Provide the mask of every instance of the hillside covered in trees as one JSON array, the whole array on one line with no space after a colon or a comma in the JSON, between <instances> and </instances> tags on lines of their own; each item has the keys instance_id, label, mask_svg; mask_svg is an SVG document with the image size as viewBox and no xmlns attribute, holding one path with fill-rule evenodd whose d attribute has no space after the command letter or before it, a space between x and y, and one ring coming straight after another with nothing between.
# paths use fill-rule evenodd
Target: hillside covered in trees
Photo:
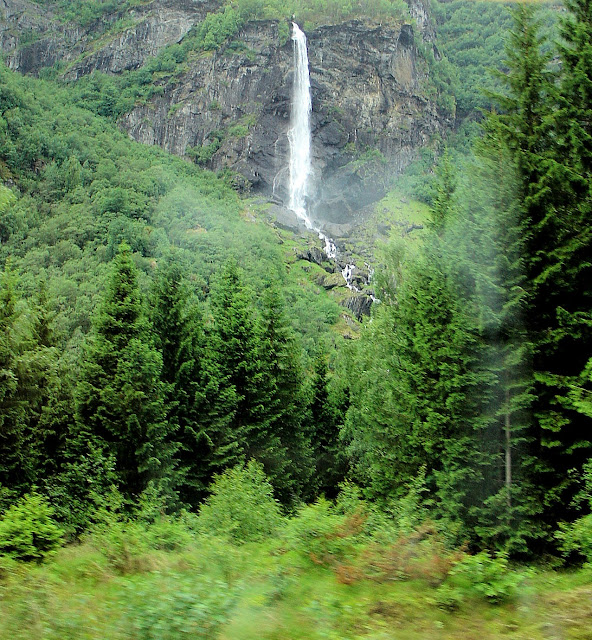
<instances>
[{"instance_id":1,"label":"hillside covered in trees","mask_svg":"<svg viewBox=\"0 0 592 640\"><path fill-rule=\"evenodd\" d=\"M72 75L72 68L91 57L90 49L23 74L0 68L0 638L405 638L585 638L589 634L592 549L592 7L589 0L566 0L566 4L464 2L306 2L283 5L243 0L225 5L212 4L186 33L131 69ZM323 253L317 234L285 223L279 200L218 159L254 144L254 122L268 122L264 107L178 155L131 140L125 119L136 109L150 110L179 78L209 61L249 60L246 25L267 25L291 52L289 17L293 15L307 28L345 23L399 34L393 84L413 68L405 90L430 111L431 126L410 107L405 120L393 119L407 145L404 153L369 131L348 131L347 101L312 121L318 136L334 135L340 171L372 193L340 233L338 246L356 280L340 275L346 262ZM130 27L125 18L151 2L36 2L48 12L53 31L20 32L7 60L50 37L59 42L66 24L95 52ZM207 121L229 107L210 104ZM313 106L323 92L312 82Z\"/></svg>"}]
</instances>

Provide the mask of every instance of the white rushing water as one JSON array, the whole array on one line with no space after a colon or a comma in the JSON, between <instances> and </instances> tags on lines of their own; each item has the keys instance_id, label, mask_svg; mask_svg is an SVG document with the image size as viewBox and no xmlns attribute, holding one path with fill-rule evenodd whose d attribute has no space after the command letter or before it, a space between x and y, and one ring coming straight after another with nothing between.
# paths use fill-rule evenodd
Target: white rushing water
<instances>
[{"instance_id":1,"label":"white rushing water","mask_svg":"<svg viewBox=\"0 0 592 640\"><path fill-rule=\"evenodd\" d=\"M328 258L335 259L337 255L337 249L334 241L315 225L309 216L307 208L312 170L312 162L311 151L312 147L311 124L312 105L307 44L306 36L297 24L293 22L292 39L294 46L294 77L290 128L288 134L290 155L289 164L289 201L288 206L304 223L307 229L314 230L324 244L324 251ZM355 265L348 264L340 271L349 289L357 292L361 290L353 284Z\"/></svg>"},{"instance_id":2,"label":"white rushing water","mask_svg":"<svg viewBox=\"0 0 592 640\"><path fill-rule=\"evenodd\" d=\"M288 208L294 212L304 223L307 228L315 231L324 243L324 252L330 258L336 258L336 246L332 239L323 233L321 229L314 225L308 214L307 207L312 169L311 149L312 145L311 136L311 122L312 104L310 86L309 66L306 36L296 23L292 23L292 40L294 44L294 77L291 119L291 124L288 135L290 153L289 168L289 199Z\"/></svg>"}]
</instances>

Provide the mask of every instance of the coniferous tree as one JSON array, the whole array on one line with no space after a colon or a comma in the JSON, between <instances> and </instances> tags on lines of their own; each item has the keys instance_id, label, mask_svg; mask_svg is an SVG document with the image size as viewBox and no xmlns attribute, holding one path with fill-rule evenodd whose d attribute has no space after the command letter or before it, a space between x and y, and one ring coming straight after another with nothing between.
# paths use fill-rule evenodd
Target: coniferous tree
<instances>
[{"instance_id":1,"label":"coniferous tree","mask_svg":"<svg viewBox=\"0 0 592 640\"><path fill-rule=\"evenodd\" d=\"M208 350L204 364L206 384L204 391L203 423L210 446L209 475L244 461L247 445L253 455L258 449L257 426L262 407L259 398L263 375L258 349L258 324L252 304L253 294L243 285L242 274L236 262L230 261L225 266L212 291L211 302L213 321L208 334Z\"/></svg>"},{"instance_id":2,"label":"coniferous tree","mask_svg":"<svg viewBox=\"0 0 592 640\"><path fill-rule=\"evenodd\" d=\"M209 475L250 459L256 459L262 463L279 497L288 503L301 493L312 472L310 436L304 428L305 402L301 371L294 337L286 321L281 300L274 286L267 292L261 319L256 315L252 302L255 295L244 285L242 273L235 261L227 263L212 292L211 303L213 322L207 337L203 368L203 390L200 396L200 427L209 449L207 464Z\"/></svg>"},{"instance_id":3,"label":"coniferous tree","mask_svg":"<svg viewBox=\"0 0 592 640\"><path fill-rule=\"evenodd\" d=\"M339 411L329 393L329 378L326 353L318 353L314 361L314 368L311 383L311 397L309 410L311 423L312 441L315 463L315 487L317 492L329 498L333 498L337 495L339 483L344 480L346 469L345 459L342 453L342 444L340 440L340 427L342 423L342 416Z\"/></svg>"},{"instance_id":4,"label":"coniferous tree","mask_svg":"<svg viewBox=\"0 0 592 640\"><path fill-rule=\"evenodd\" d=\"M200 425L204 379L203 365L204 337L202 316L195 303L190 301L190 297L179 266L169 261L161 269L154 282L150 315L158 347L162 353L163 363L161 378L167 388L166 401L168 418L174 440L178 441L179 448L176 455L177 463L175 482L182 502L195 507L206 494L207 483L210 478L205 469L207 452L206 439Z\"/></svg>"},{"instance_id":5,"label":"coniferous tree","mask_svg":"<svg viewBox=\"0 0 592 640\"><path fill-rule=\"evenodd\" d=\"M533 327L537 340L536 364L539 400L537 410L545 451L543 455L549 469L547 484L549 488L547 502L554 505L556 512L548 515L551 522L560 513L562 517L573 515L566 507L577 490L577 479L581 477L583 465L592 454L592 418L572 404L573 388L578 387L583 395L592 391L592 386L586 373L592 350L592 226L592 60L592 7L589 0L568 0L565 5L569 12L562 22L559 51L562 61L558 108L555 112L553 122L556 146L553 155L558 168L552 215L555 220L554 237L533 231L540 238L539 249L543 258L535 275L534 300L536 321ZM573 483L567 482L567 470L571 471Z\"/></svg>"},{"instance_id":6,"label":"coniferous tree","mask_svg":"<svg viewBox=\"0 0 592 640\"><path fill-rule=\"evenodd\" d=\"M430 224L431 228L439 235L443 233L446 221L453 203L454 194L456 187L456 178L449 152L446 150L437 167L437 172L436 193L432 204Z\"/></svg>"},{"instance_id":7,"label":"coniferous tree","mask_svg":"<svg viewBox=\"0 0 592 640\"><path fill-rule=\"evenodd\" d=\"M9 266L5 266L0 283L0 486L18 493L25 491L31 480L31 461L28 452L28 445L26 431L26 416L25 405L19 395L19 364L21 344L17 331L18 314L16 308L15 278Z\"/></svg>"},{"instance_id":8,"label":"coniferous tree","mask_svg":"<svg viewBox=\"0 0 592 640\"><path fill-rule=\"evenodd\" d=\"M479 381L471 368L474 358L474 336L467 330L466 317L459 304L454 282L446 273L439 239L433 235L430 249L404 266L404 276L398 288L395 304L380 309L368 334L368 339L359 343L363 361L358 365L361 375L352 381L352 403L347 415L346 432L357 473L368 484L371 495L384 498L401 497L412 478L416 477L422 467L427 469L429 485L436 491L436 472L441 470L445 456L449 456L448 471L455 474L454 484L460 488L482 462L473 458L474 467L453 465L452 458L470 460L467 453L478 412L474 407ZM454 496L456 517L462 521L468 507L460 496ZM446 503L451 506L453 498L450 491Z\"/></svg>"},{"instance_id":9,"label":"coniferous tree","mask_svg":"<svg viewBox=\"0 0 592 640\"><path fill-rule=\"evenodd\" d=\"M284 304L279 291L275 285L271 285L264 294L261 328L260 355L265 375L263 386L266 396L264 400L264 415L270 446L263 460L267 473L283 501L288 502L297 497L301 497L309 485L313 467L310 426L306 424L306 401L303 369L295 336L286 318Z\"/></svg>"},{"instance_id":10,"label":"coniferous tree","mask_svg":"<svg viewBox=\"0 0 592 640\"><path fill-rule=\"evenodd\" d=\"M129 247L122 245L116 258L103 303L97 318L95 331L86 351L82 377L78 385L76 402L77 444L79 457L102 455L107 471L113 459L115 476L123 494L135 498L147 487L150 481L163 481L171 472L174 447L171 443L171 426L167 423L165 413L165 384L161 381L162 357L154 347L142 306L135 268Z\"/></svg>"},{"instance_id":11,"label":"coniferous tree","mask_svg":"<svg viewBox=\"0 0 592 640\"><path fill-rule=\"evenodd\" d=\"M0 446L2 450L2 458L0 483L18 494L28 490L35 484L40 485L57 471L67 423L62 414L57 420L57 407L60 402L59 355L57 349L52 344L51 313L48 309L47 297L43 285L37 299L28 305L20 303L17 310L14 276L7 267L1 287L2 309L0 313L1 338L0 343L1 372L0 377Z\"/></svg>"},{"instance_id":12,"label":"coniferous tree","mask_svg":"<svg viewBox=\"0 0 592 640\"><path fill-rule=\"evenodd\" d=\"M446 241L452 254L450 261L451 272L464 298L463 306L471 318L471 331L479 341L478 358L473 367L481 380L479 415L481 426L475 435L477 449L488 454L480 490L483 506L476 504L473 510L478 536L489 545L496 544L524 550L526 539L534 535L532 520L535 510L528 497L532 495L533 460L528 451L528 444L532 444L529 430L531 426L532 380L531 345L528 338L524 313L527 306L526 282L523 265L524 243L524 223L521 216L518 173L504 145L494 137L487 137L477 148L478 155L464 170L469 177L459 192L457 209L449 221Z\"/></svg>"},{"instance_id":13,"label":"coniferous tree","mask_svg":"<svg viewBox=\"0 0 592 640\"><path fill-rule=\"evenodd\" d=\"M23 397L27 405L27 428L34 471L34 481L39 485L55 475L60 467L66 439L73 412L72 401L72 391L69 374L61 364L53 329L54 314L51 309L45 283L42 282L35 298L30 304L29 335L25 364L23 368L26 372L22 377Z\"/></svg>"},{"instance_id":14,"label":"coniferous tree","mask_svg":"<svg viewBox=\"0 0 592 640\"><path fill-rule=\"evenodd\" d=\"M567 5L571 13L562 25L564 43L559 50L563 61L559 86L554 85L547 66L548 58L540 53L541 40L537 35L538 26L531 7L523 5L515 12L516 26L508 53L507 96L499 99L505 114L489 118L488 128L492 135L503 139L513 155L520 176L523 232L525 239L523 256L525 300L524 320L533 355L534 393L532 408L535 417L531 437L538 468L535 481L541 490L540 501L546 505L543 521L551 528L558 517L569 517L569 505L576 487L568 481L568 469L574 479L592 450L588 419L575 411L569 399L569 390L584 370L592 349L590 310L592 306L592 290L590 286L592 235L589 224L591 199L590 188L589 99L592 69L590 57L590 3L579 1Z\"/></svg>"}]
</instances>

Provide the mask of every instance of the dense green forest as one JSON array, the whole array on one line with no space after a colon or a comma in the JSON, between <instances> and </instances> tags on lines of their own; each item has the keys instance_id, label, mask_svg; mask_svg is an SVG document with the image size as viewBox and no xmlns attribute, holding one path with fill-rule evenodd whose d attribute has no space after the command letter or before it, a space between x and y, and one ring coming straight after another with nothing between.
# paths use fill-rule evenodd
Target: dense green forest
<instances>
[{"instance_id":1,"label":"dense green forest","mask_svg":"<svg viewBox=\"0 0 592 640\"><path fill-rule=\"evenodd\" d=\"M558 18L556 7L461 1L434 4L441 59L430 61L436 82L446 80L460 119L480 121L435 144L437 160L401 183L430 205L421 238L413 243L396 233L376 251L375 303L356 340L344 340L343 325L356 322L313 282L293 251L314 241L267 226L256 198L238 192L231 172L212 173L191 162L133 142L117 128L116 118L159 88L152 82L159 73L172 73L196 51L212 50L239 33L241 22L257 17L280 19L293 13L310 23L369 15L373 20L408 20L404 6L391 2L278 4L243 0L207 17L180 44L168 47L138 70L111 76L96 74L65 84L59 64L36 79L0 69L0 638L363 638L547 638L549 629L562 629L566 638L588 638L592 525L592 12L591 0L567 0ZM136 2L51 3L65 18L88 24L116 6L124 11ZM481 46L462 31L472 23Z\"/></svg>"}]
</instances>

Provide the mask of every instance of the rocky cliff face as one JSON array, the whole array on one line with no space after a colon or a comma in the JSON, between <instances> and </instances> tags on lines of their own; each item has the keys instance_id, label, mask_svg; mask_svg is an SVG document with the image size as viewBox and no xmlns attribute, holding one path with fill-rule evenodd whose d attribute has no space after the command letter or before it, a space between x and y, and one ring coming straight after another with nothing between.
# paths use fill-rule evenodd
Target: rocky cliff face
<instances>
[{"instance_id":1,"label":"rocky cliff face","mask_svg":"<svg viewBox=\"0 0 592 640\"><path fill-rule=\"evenodd\" d=\"M416 47L416 36L410 24L374 25L353 21L344 24L319 27L307 33L313 98L314 193L311 202L313 217L326 223L350 223L358 211L381 195L387 181L408 164L418 151L435 134L450 124L426 96L427 68ZM285 26L275 21L249 22L235 40L215 52L192 54L183 71L161 80L160 92L147 104L139 105L121 119L120 125L139 142L158 145L180 156L190 151L201 162L213 169L229 168L256 190L283 203L286 199L288 150L287 131L289 126L293 60L292 45ZM96 69L113 74L140 67L147 57L180 40L211 11L220 5L216 0L153 0L124 13L108 14L86 27L63 23L51 11L27 0L0 0L0 44L10 67L24 73L38 73L41 68L61 61L66 79L75 79ZM410 0L420 37L429 42L434 33L422 0Z\"/></svg>"},{"instance_id":2,"label":"rocky cliff face","mask_svg":"<svg viewBox=\"0 0 592 640\"><path fill-rule=\"evenodd\" d=\"M402 170L435 133L447 126L446 120L425 96L424 88L427 83L426 66L418 56L411 25L370 26L356 20L341 25L320 27L308 34L313 110L314 193L312 198L313 216L322 221L349 222L355 213L381 195L389 176ZM157 144L176 154L184 154L189 149L214 153L206 164L213 169L228 167L242 175L256 190L282 201L286 200L288 149L287 131L289 127L293 60L292 42L281 42L278 22L250 22L239 35L241 50L222 49L193 59L188 70L172 82L163 83L163 93L148 104L137 107L122 119L121 124L135 139L147 144Z\"/></svg>"},{"instance_id":3,"label":"rocky cliff face","mask_svg":"<svg viewBox=\"0 0 592 640\"><path fill-rule=\"evenodd\" d=\"M140 67L149 56L153 56L166 46L180 41L193 25L202 21L208 12L215 11L220 4L218 0L152 0L125 11L106 13L86 26L62 21L50 4L40 5L29 0L0 0L0 49L5 55L8 67L22 73L37 74L43 68L62 61L66 67L66 77L75 78L95 70L111 73L115 73Z\"/></svg>"}]
</instances>

